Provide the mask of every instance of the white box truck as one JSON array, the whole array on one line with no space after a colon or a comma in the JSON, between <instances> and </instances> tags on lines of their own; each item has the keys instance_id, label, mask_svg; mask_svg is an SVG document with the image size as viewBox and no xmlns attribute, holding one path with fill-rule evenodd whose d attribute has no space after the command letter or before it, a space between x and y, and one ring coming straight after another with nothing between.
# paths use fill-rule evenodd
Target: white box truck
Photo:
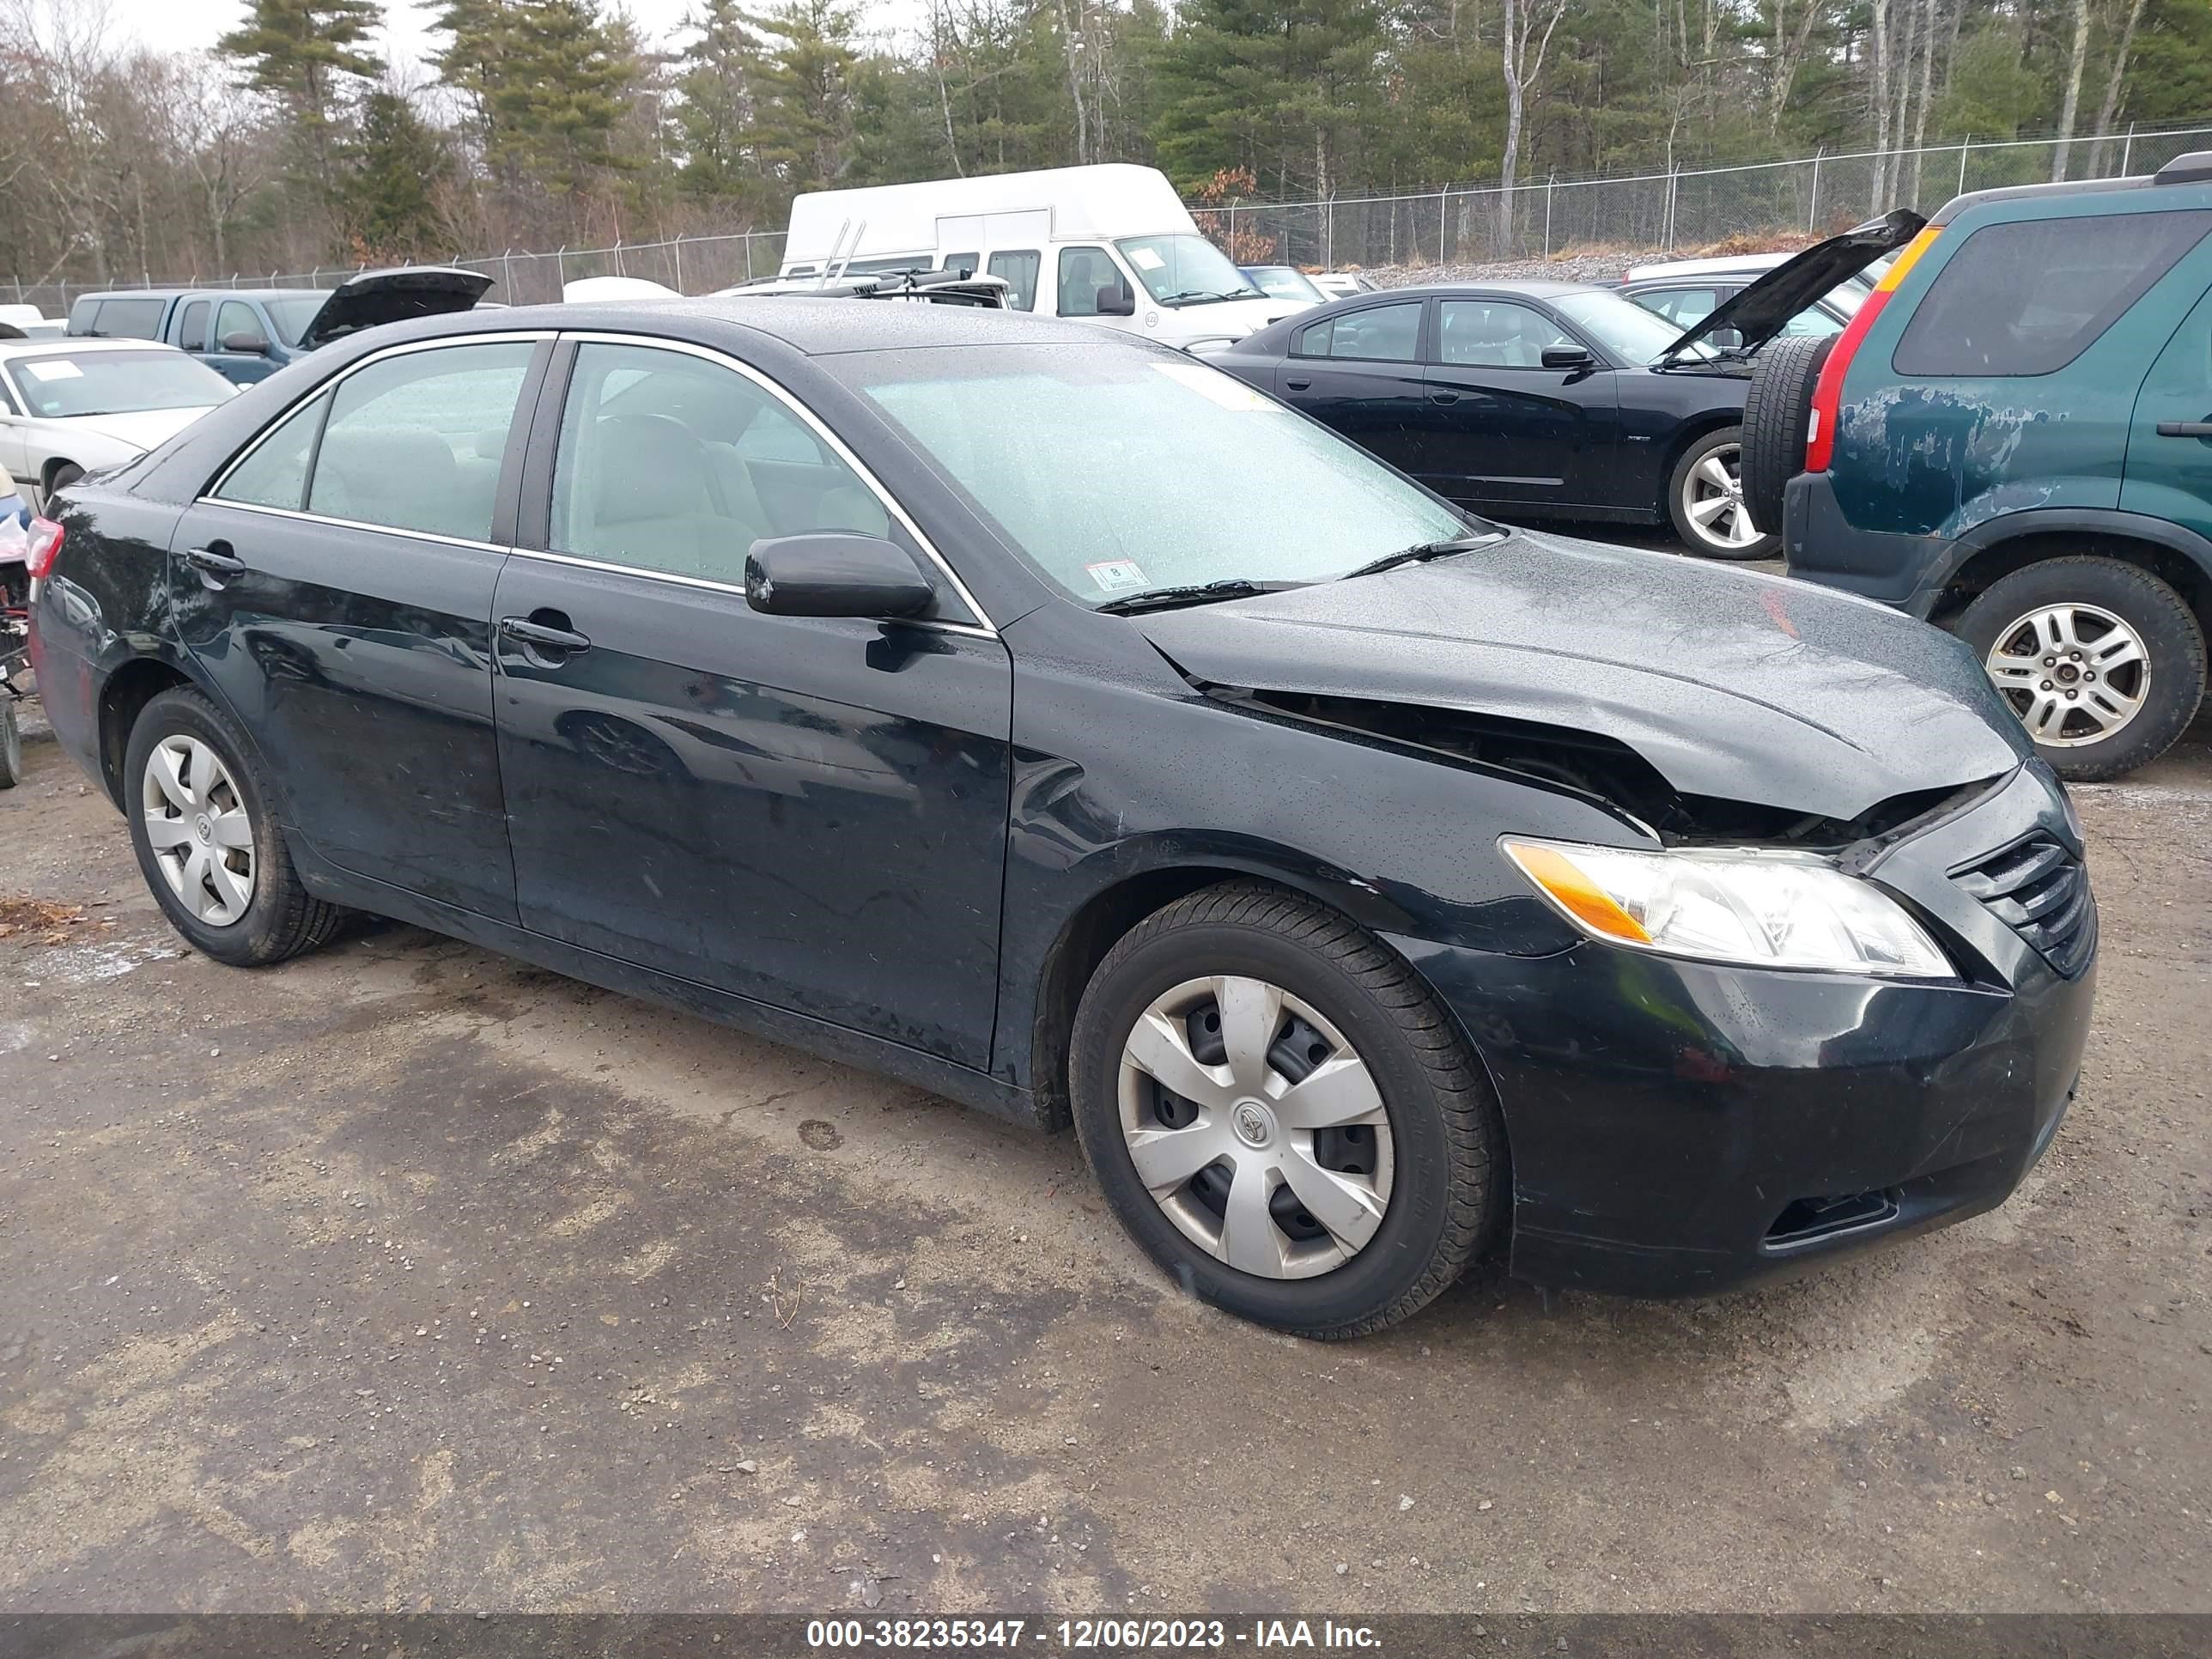
<instances>
[{"instance_id":1,"label":"white box truck","mask_svg":"<svg viewBox=\"0 0 2212 1659\"><path fill-rule=\"evenodd\" d=\"M806 193L793 202L781 279L912 270L961 269L1006 280L1012 308L1115 327L1187 349L1224 346L1303 307L1298 302L1267 296L1202 234L1166 178L1156 169L1127 164L1099 165Z\"/></svg>"}]
</instances>

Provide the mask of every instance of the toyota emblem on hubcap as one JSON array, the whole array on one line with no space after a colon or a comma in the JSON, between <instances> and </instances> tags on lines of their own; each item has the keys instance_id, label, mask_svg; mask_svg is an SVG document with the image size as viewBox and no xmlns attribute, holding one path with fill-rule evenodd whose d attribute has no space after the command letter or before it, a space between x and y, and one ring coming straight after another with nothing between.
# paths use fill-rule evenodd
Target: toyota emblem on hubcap
<instances>
[{"instance_id":1,"label":"toyota emblem on hubcap","mask_svg":"<svg viewBox=\"0 0 2212 1659\"><path fill-rule=\"evenodd\" d=\"M194 823L194 832L198 839L203 842L210 842L212 837L212 823L205 814L197 816Z\"/></svg>"},{"instance_id":2,"label":"toyota emblem on hubcap","mask_svg":"<svg viewBox=\"0 0 2212 1659\"><path fill-rule=\"evenodd\" d=\"M1252 1146L1265 1146L1273 1137L1274 1124L1273 1115L1264 1105L1253 1100L1238 1103L1232 1112L1232 1127L1238 1138Z\"/></svg>"}]
</instances>

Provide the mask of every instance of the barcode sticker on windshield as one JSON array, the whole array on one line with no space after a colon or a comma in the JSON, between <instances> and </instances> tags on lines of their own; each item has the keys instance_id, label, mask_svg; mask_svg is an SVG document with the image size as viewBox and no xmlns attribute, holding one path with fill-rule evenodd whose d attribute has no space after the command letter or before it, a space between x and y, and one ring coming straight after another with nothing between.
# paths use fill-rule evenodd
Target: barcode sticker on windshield
<instances>
[{"instance_id":1,"label":"barcode sticker on windshield","mask_svg":"<svg viewBox=\"0 0 2212 1659\"><path fill-rule=\"evenodd\" d=\"M1159 254L1151 249L1140 247L1129 251L1129 257L1140 270L1155 270L1163 267L1164 261Z\"/></svg>"},{"instance_id":2,"label":"barcode sticker on windshield","mask_svg":"<svg viewBox=\"0 0 2212 1659\"><path fill-rule=\"evenodd\" d=\"M1147 585L1147 580L1139 564L1133 561L1119 560L1087 564L1085 568L1086 574L1099 590L1109 592L1141 588Z\"/></svg>"},{"instance_id":3,"label":"barcode sticker on windshield","mask_svg":"<svg viewBox=\"0 0 2212 1659\"><path fill-rule=\"evenodd\" d=\"M26 361L22 366L34 378L41 381L47 381L82 377L82 370L74 362L66 359L40 360Z\"/></svg>"}]
</instances>

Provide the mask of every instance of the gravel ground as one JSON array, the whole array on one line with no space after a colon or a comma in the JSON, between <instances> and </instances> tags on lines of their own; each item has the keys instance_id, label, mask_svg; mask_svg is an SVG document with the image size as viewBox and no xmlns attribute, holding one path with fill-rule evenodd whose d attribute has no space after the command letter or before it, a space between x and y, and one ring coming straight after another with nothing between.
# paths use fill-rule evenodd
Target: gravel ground
<instances>
[{"instance_id":1,"label":"gravel ground","mask_svg":"<svg viewBox=\"0 0 2212 1659\"><path fill-rule=\"evenodd\" d=\"M2129 783L2081 792L2106 921L2100 1010L2080 1100L2047 1160L2002 1211L1782 1288L1686 1304L1537 1296L1485 1270L1407 1328L1356 1346L1313 1346L1239 1326L1185 1299L1122 1241L1068 1141L1021 1133L924 1095L409 929L375 926L286 968L248 975L180 951L142 889L119 821L33 724L27 785L0 799L0 890L83 908L84 921L17 927L0 953L0 1612L118 1609L1302 1610L2212 1610L2212 1438L2201 1412L2211 1352L2212 731Z\"/></svg>"}]
</instances>

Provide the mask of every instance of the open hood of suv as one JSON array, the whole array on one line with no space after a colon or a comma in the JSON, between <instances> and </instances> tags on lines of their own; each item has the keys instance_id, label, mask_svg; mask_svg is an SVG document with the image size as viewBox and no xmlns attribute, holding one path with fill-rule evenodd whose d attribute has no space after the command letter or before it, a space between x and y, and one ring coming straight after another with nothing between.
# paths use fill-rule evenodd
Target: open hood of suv
<instances>
[{"instance_id":1,"label":"open hood of suv","mask_svg":"<svg viewBox=\"0 0 2212 1659\"><path fill-rule=\"evenodd\" d=\"M422 316L465 311L472 308L493 283L489 276L458 268L410 267L360 272L335 289L300 337L300 347L311 350L362 329Z\"/></svg>"},{"instance_id":2,"label":"open hood of suv","mask_svg":"<svg viewBox=\"0 0 2212 1659\"><path fill-rule=\"evenodd\" d=\"M1723 329L1735 329L1741 339L1741 352L1754 350L1776 336L1790 321L1838 284L1858 274L1881 257L1905 245L1924 227L1925 219L1908 209L1899 209L1808 247L1750 284L1680 335L1660 356L1662 362Z\"/></svg>"}]
</instances>

